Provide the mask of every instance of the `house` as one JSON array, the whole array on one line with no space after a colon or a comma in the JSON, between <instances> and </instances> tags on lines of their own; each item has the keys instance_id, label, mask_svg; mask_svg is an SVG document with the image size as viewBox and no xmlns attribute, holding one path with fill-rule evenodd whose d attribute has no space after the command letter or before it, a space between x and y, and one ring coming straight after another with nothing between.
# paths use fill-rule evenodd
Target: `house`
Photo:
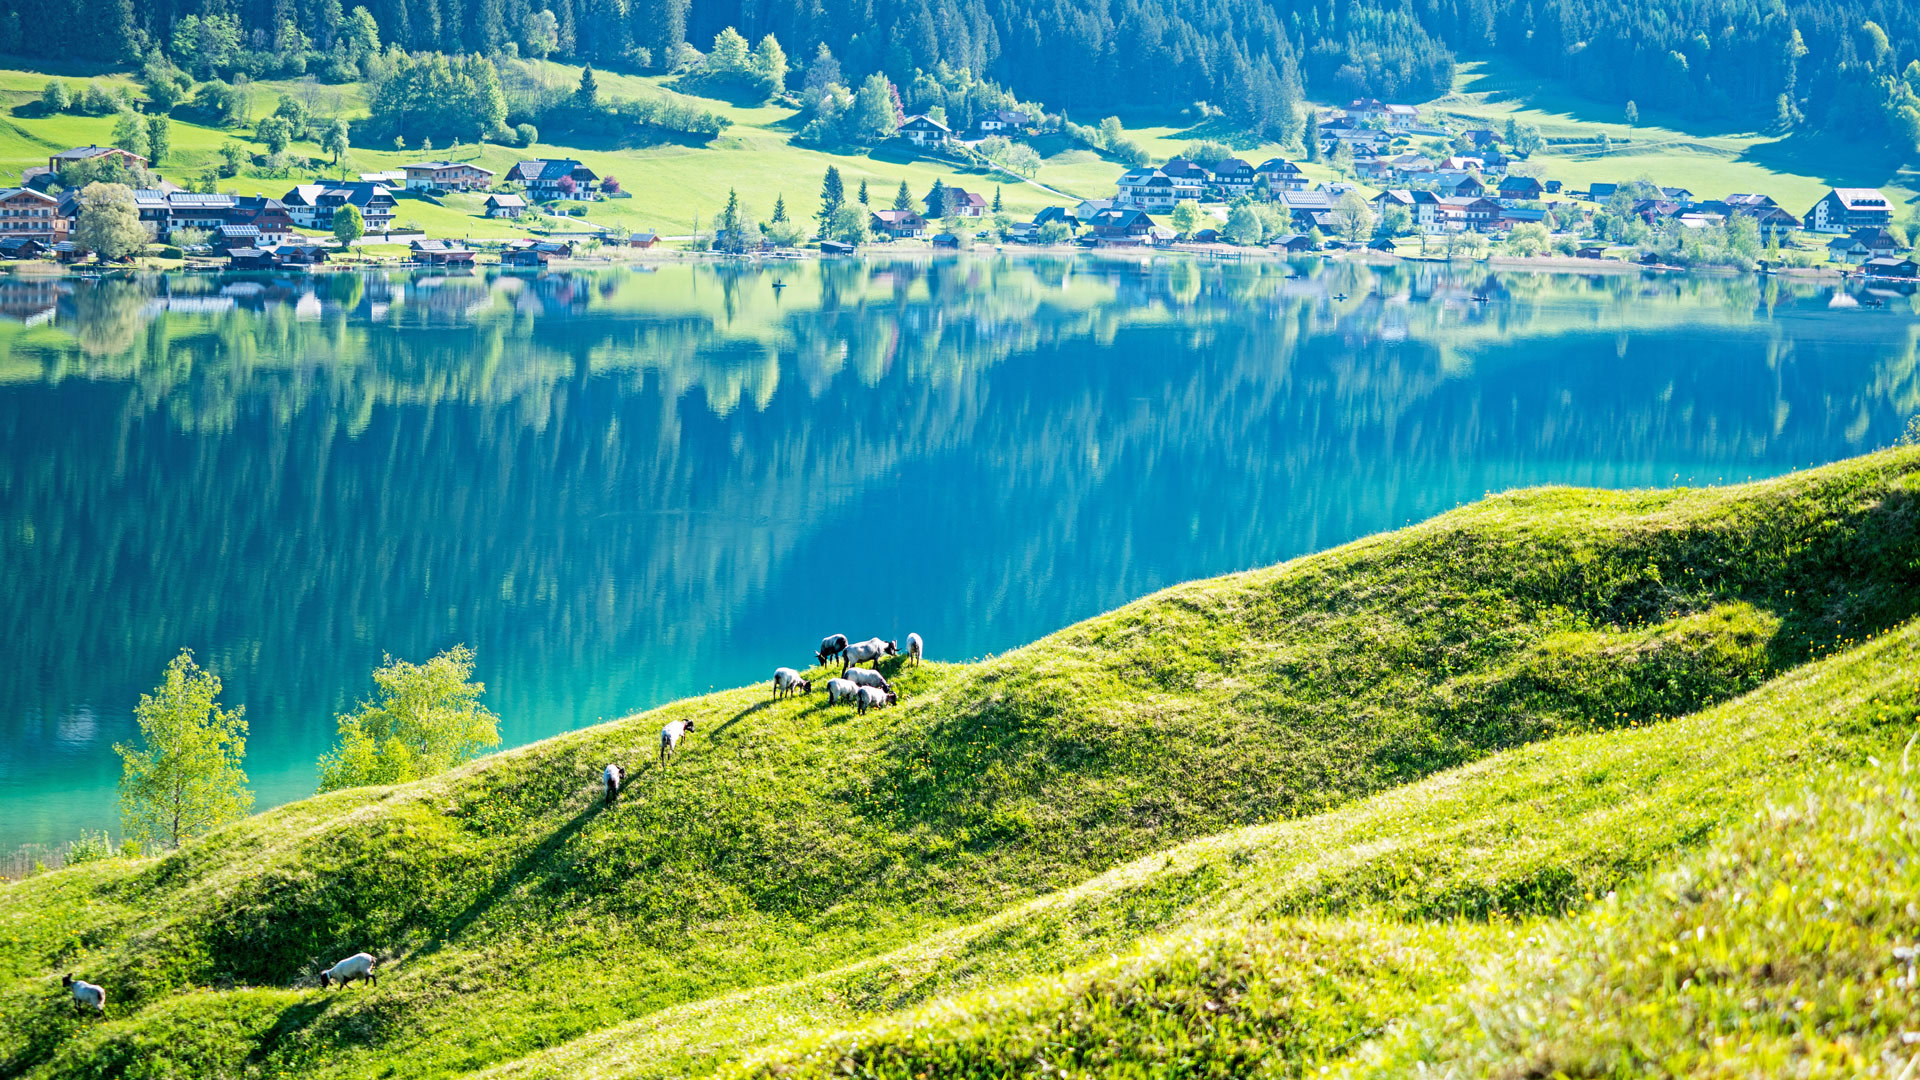
<instances>
[{"instance_id":1,"label":"house","mask_svg":"<svg viewBox=\"0 0 1920 1080\"><path fill-rule=\"evenodd\" d=\"M1407 189L1386 189L1370 201L1377 215L1383 215L1391 208L1398 207L1411 213L1413 209L1413 193Z\"/></svg>"},{"instance_id":2,"label":"house","mask_svg":"<svg viewBox=\"0 0 1920 1080\"><path fill-rule=\"evenodd\" d=\"M1683 187L1660 187L1659 191L1663 200L1675 202L1683 208L1688 208L1692 206L1695 200L1692 191Z\"/></svg>"},{"instance_id":3,"label":"house","mask_svg":"<svg viewBox=\"0 0 1920 1080\"><path fill-rule=\"evenodd\" d=\"M536 203L557 200L590 200L594 197L600 182L598 175L579 161L572 159L539 159L518 162L507 174L507 179L523 185L530 199Z\"/></svg>"},{"instance_id":4,"label":"house","mask_svg":"<svg viewBox=\"0 0 1920 1080\"><path fill-rule=\"evenodd\" d=\"M1186 200L1200 201L1210 178L1208 172L1195 163L1182 157L1177 156L1168 160L1159 170L1169 179L1173 187L1175 201Z\"/></svg>"},{"instance_id":5,"label":"house","mask_svg":"<svg viewBox=\"0 0 1920 1080\"><path fill-rule=\"evenodd\" d=\"M259 230L255 226L245 225L222 224L215 231L211 239L212 245L216 252L223 252L237 249L254 248L263 249L268 246L260 242Z\"/></svg>"},{"instance_id":6,"label":"house","mask_svg":"<svg viewBox=\"0 0 1920 1080\"><path fill-rule=\"evenodd\" d=\"M57 232L64 235L65 230L57 227L61 222L58 212L60 200L46 193L23 187L0 189L0 237L30 238L49 244L55 241Z\"/></svg>"},{"instance_id":7,"label":"house","mask_svg":"<svg viewBox=\"0 0 1920 1080\"><path fill-rule=\"evenodd\" d=\"M60 241L52 245L52 250L57 260L62 263L72 263L84 260L89 253L71 241Z\"/></svg>"},{"instance_id":8,"label":"house","mask_svg":"<svg viewBox=\"0 0 1920 1080\"><path fill-rule=\"evenodd\" d=\"M988 202L980 194L972 193L956 187L945 187L948 215L966 219L977 219L984 218L988 209Z\"/></svg>"},{"instance_id":9,"label":"house","mask_svg":"<svg viewBox=\"0 0 1920 1080\"><path fill-rule=\"evenodd\" d=\"M1497 228L1504 230L1520 224L1546 224L1547 210L1536 208L1503 207L1496 212L1492 224Z\"/></svg>"},{"instance_id":10,"label":"house","mask_svg":"<svg viewBox=\"0 0 1920 1080\"><path fill-rule=\"evenodd\" d=\"M1031 118L1025 113L1020 111L1000 109L988 113L980 117L975 124L982 133L992 134L997 133L1023 132L1031 126Z\"/></svg>"},{"instance_id":11,"label":"house","mask_svg":"<svg viewBox=\"0 0 1920 1080\"><path fill-rule=\"evenodd\" d=\"M1404 129L1414 126L1418 118L1417 111L1413 106L1388 104L1373 99L1355 99L1347 108L1348 115L1366 123L1375 123L1395 129Z\"/></svg>"},{"instance_id":12,"label":"house","mask_svg":"<svg viewBox=\"0 0 1920 1080\"><path fill-rule=\"evenodd\" d=\"M1563 181L1556 179L1550 179L1544 182L1544 189L1546 193L1553 194L1557 194L1561 193L1563 186Z\"/></svg>"},{"instance_id":13,"label":"house","mask_svg":"<svg viewBox=\"0 0 1920 1080\"><path fill-rule=\"evenodd\" d=\"M1007 231L1007 239L1011 242L1032 244L1039 242L1040 226L1030 222L1021 222L1010 225Z\"/></svg>"},{"instance_id":14,"label":"house","mask_svg":"<svg viewBox=\"0 0 1920 1080\"><path fill-rule=\"evenodd\" d=\"M1603 201L1611 198L1618 190L1620 186L1618 183L1606 182L1594 182L1589 185L1589 198L1593 201Z\"/></svg>"},{"instance_id":15,"label":"house","mask_svg":"<svg viewBox=\"0 0 1920 1080\"><path fill-rule=\"evenodd\" d=\"M1543 184L1536 178L1509 174L1501 178L1496 190L1496 197L1504 202L1537 201L1545 195Z\"/></svg>"},{"instance_id":16,"label":"house","mask_svg":"<svg viewBox=\"0 0 1920 1080\"><path fill-rule=\"evenodd\" d=\"M1322 222L1319 215L1330 214L1334 207L1333 198L1327 191L1299 191L1287 193L1277 200L1289 215L1294 227L1303 231L1320 226Z\"/></svg>"},{"instance_id":17,"label":"house","mask_svg":"<svg viewBox=\"0 0 1920 1080\"><path fill-rule=\"evenodd\" d=\"M280 201L294 223L302 227L325 230L332 228L334 216L342 206L352 205L359 210L363 218L365 233L376 233L390 230L396 207L392 194L384 185L354 181L299 185L281 197Z\"/></svg>"},{"instance_id":18,"label":"house","mask_svg":"<svg viewBox=\"0 0 1920 1080\"><path fill-rule=\"evenodd\" d=\"M1762 243L1778 240L1784 242L1793 231L1801 227L1801 220L1777 205L1768 205L1750 209L1737 207L1732 209L1730 216L1752 217L1758 226Z\"/></svg>"},{"instance_id":19,"label":"house","mask_svg":"<svg viewBox=\"0 0 1920 1080\"><path fill-rule=\"evenodd\" d=\"M1291 234L1272 241L1267 245L1270 250L1284 252L1290 254L1306 253L1312 250L1312 242L1309 236L1301 234Z\"/></svg>"},{"instance_id":20,"label":"house","mask_svg":"<svg viewBox=\"0 0 1920 1080\"><path fill-rule=\"evenodd\" d=\"M1079 226L1086 226L1100 212L1116 205L1116 200L1096 199L1084 200L1067 213Z\"/></svg>"},{"instance_id":21,"label":"house","mask_svg":"<svg viewBox=\"0 0 1920 1080\"><path fill-rule=\"evenodd\" d=\"M305 241L279 244L272 250L279 265L314 265L325 263L330 257L328 248L318 244Z\"/></svg>"},{"instance_id":22,"label":"house","mask_svg":"<svg viewBox=\"0 0 1920 1080\"><path fill-rule=\"evenodd\" d=\"M856 250L855 245L839 241L822 240L818 246L822 255L852 255Z\"/></svg>"},{"instance_id":23,"label":"house","mask_svg":"<svg viewBox=\"0 0 1920 1080\"><path fill-rule=\"evenodd\" d=\"M1366 245L1369 250L1391 253L1397 252L1397 242L1391 237L1380 237L1371 241Z\"/></svg>"},{"instance_id":24,"label":"house","mask_svg":"<svg viewBox=\"0 0 1920 1080\"><path fill-rule=\"evenodd\" d=\"M1806 228L1821 233L1850 233L1860 228L1885 226L1892 222L1892 204L1878 189L1854 188L1834 188L1804 215Z\"/></svg>"},{"instance_id":25,"label":"house","mask_svg":"<svg viewBox=\"0 0 1920 1080\"><path fill-rule=\"evenodd\" d=\"M473 266L476 253L458 242L433 239L414 240L410 244L411 258L424 265L437 266Z\"/></svg>"},{"instance_id":26,"label":"house","mask_svg":"<svg viewBox=\"0 0 1920 1080\"><path fill-rule=\"evenodd\" d=\"M237 204L235 196L223 193L201 193L181 191L167 194L166 231L168 235L177 230L190 228L211 233L230 221L231 215Z\"/></svg>"},{"instance_id":27,"label":"house","mask_svg":"<svg viewBox=\"0 0 1920 1080\"><path fill-rule=\"evenodd\" d=\"M434 191L463 191L482 190L492 185L495 172L472 164L437 161L409 164L403 167L403 182L406 190Z\"/></svg>"},{"instance_id":28,"label":"house","mask_svg":"<svg viewBox=\"0 0 1920 1080\"><path fill-rule=\"evenodd\" d=\"M950 233L939 233L934 236L931 242L934 247L941 248L958 249L960 245L960 239L957 235Z\"/></svg>"},{"instance_id":29,"label":"house","mask_svg":"<svg viewBox=\"0 0 1920 1080\"><path fill-rule=\"evenodd\" d=\"M1498 203L1482 197L1451 196L1439 198L1436 218L1443 232L1475 231L1482 232L1490 230L1498 219L1501 209Z\"/></svg>"},{"instance_id":30,"label":"house","mask_svg":"<svg viewBox=\"0 0 1920 1080\"><path fill-rule=\"evenodd\" d=\"M920 215L911 210L884 209L871 212L869 226L871 232L893 239L918 239L926 236L929 228L926 220Z\"/></svg>"},{"instance_id":31,"label":"house","mask_svg":"<svg viewBox=\"0 0 1920 1080\"><path fill-rule=\"evenodd\" d=\"M1438 171L1459 173L1464 172L1485 172L1486 164L1484 158L1477 156L1455 155L1441 159L1435 167Z\"/></svg>"},{"instance_id":32,"label":"house","mask_svg":"<svg viewBox=\"0 0 1920 1080\"><path fill-rule=\"evenodd\" d=\"M21 236L8 236L0 239L0 258L11 259L22 259L37 258L49 251L50 243L36 238Z\"/></svg>"},{"instance_id":33,"label":"house","mask_svg":"<svg viewBox=\"0 0 1920 1080\"><path fill-rule=\"evenodd\" d=\"M1116 182L1117 192L1112 205L1154 212L1170 211L1178 200L1173 180L1161 170L1149 167L1129 169Z\"/></svg>"},{"instance_id":34,"label":"house","mask_svg":"<svg viewBox=\"0 0 1920 1080\"><path fill-rule=\"evenodd\" d=\"M1484 148L1496 145L1499 140L1499 135L1491 129L1470 129L1460 133L1459 138L1468 145L1478 148Z\"/></svg>"},{"instance_id":35,"label":"house","mask_svg":"<svg viewBox=\"0 0 1920 1080\"><path fill-rule=\"evenodd\" d=\"M1295 163L1281 158L1274 158L1262 163L1256 170L1256 174L1265 180L1270 192L1302 190L1310 185L1309 179Z\"/></svg>"},{"instance_id":36,"label":"house","mask_svg":"<svg viewBox=\"0 0 1920 1080\"><path fill-rule=\"evenodd\" d=\"M533 247L520 247L507 249L500 255L500 264L505 267L536 268L544 268L550 259L550 255Z\"/></svg>"},{"instance_id":37,"label":"house","mask_svg":"<svg viewBox=\"0 0 1920 1080\"><path fill-rule=\"evenodd\" d=\"M271 270L278 264L274 252L252 247L238 247L226 252L229 268L236 270Z\"/></svg>"},{"instance_id":38,"label":"house","mask_svg":"<svg viewBox=\"0 0 1920 1080\"><path fill-rule=\"evenodd\" d=\"M1112 207L1096 213L1089 223L1095 243L1109 245L1141 244L1145 242L1155 224L1144 211L1134 208Z\"/></svg>"},{"instance_id":39,"label":"house","mask_svg":"<svg viewBox=\"0 0 1920 1080\"><path fill-rule=\"evenodd\" d=\"M392 189L405 187L406 174L404 168L371 172L362 172L357 174L357 180L363 183L377 183Z\"/></svg>"},{"instance_id":40,"label":"house","mask_svg":"<svg viewBox=\"0 0 1920 1080\"><path fill-rule=\"evenodd\" d=\"M1863 265L1863 271L1868 277L1890 278L1911 280L1920 275L1920 268L1911 257L1887 255L1869 259Z\"/></svg>"},{"instance_id":41,"label":"house","mask_svg":"<svg viewBox=\"0 0 1920 1080\"><path fill-rule=\"evenodd\" d=\"M1191 242L1199 244L1214 244L1220 242L1220 234L1217 228L1208 227L1196 230L1190 238Z\"/></svg>"},{"instance_id":42,"label":"house","mask_svg":"<svg viewBox=\"0 0 1920 1080\"><path fill-rule=\"evenodd\" d=\"M167 236L170 209L167 192L157 189L136 189L133 193L138 217L150 239L159 240Z\"/></svg>"},{"instance_id":43,"label":"house","mask_svg":"<svg viewBox=\"0 0 1920 1080\"><path fill-rule=\"evenodd\" d=\"M1047 206L1036 213L1032 220L1032 224L1037 227L1043 226L1051 222L1058 221L1066 225L1071 229L1080 224L1067 209L1056 206Z\"/></svg>"},{"instance_id":44,"label":"house","mask_svg":"<svg viewBox=\"0 0 1920 1080\"><path fill-rule=\"evenodd\" d=\"M636 230L630 233L628 242L630 247L642 249L651 249L658 242L658 234L653 230Z\"/></svg>"},{"instance_id":45,"label":"house","mask_svg":"<svg viewBox=\"0 0 1920 1080\"><path fill-rule=\"evenodd\" d=\"M1441 172L1435 187L1444 194L1462 198L1475 198L1483 196L1486 192L1486 186L1476 174L1471 172L1452 174Z\"/></svg>"},{"instance_id":46,"label":"house","mask_svg":"<svg viewBox=\"0 0 1920 1080\"><path fill-rule=\"evenodd\" d=\"M503 218L514 219L520 217L527 209L527 203L520 195L508 193L496 193L489 195L483 203L483 216L487 218Z\"/></svg>"},{"instance_id":47,"label":"house","mask_svg":"<svg viewBox=\"0 0 1920 1080\"><path fill-rule=\"evenodd\" d=\"M227 211L227 223L255 228L261 246L283 244L293 236L294 223L285 206L280 200L258 195L234 197L233 206ZM169 195L169 206L173 194L187 194L181 191Z\"/></svg>"},{"instance_id":48,"label":"house","mask_svg":"<svg viewBox=\"0 0 1920 1080\"><path fill-rule=\"evenodd\" d=\"M1886 228L1862 228L1847 236L1833 240L1828 245L1829 255L1833 260L1857 264L1864 264L1872 259L1893 256L1904 248Z\"/></svg>"},{"instance_id":49,"label":"house","mask_svg":"<svg viewBox=\"0 0 1920 1080\"><path fill-rule=\"evenodd\" d=\"M1216 163L1210 174L1212 184L1230 197L1246 194L1253 189L1257 175L1255 169L1246 161L1231 157Z\"/></svg>"},{"instance_id":50,"label":"house","mask_svg":"<svg viewBox=\"0 0 1920 1080\"><path fill-rule=\"evenodd\" d=\"M1603 245L1587 245L1576 249L1575 258L1599 260L1604 257L1606 249Z\"/></svg>"},{"instance_id":51,"label":"house","mask_svg":"<svg viewBox=\"0 0 1920 1080\"><path fill-rule=\"evenodd\" d=\"M899 127L898 134L918 147L944 147L952 138L952 132L945 123L923 114L907 118Z\"/></svg>"},{"instance_id":52,"label":"house","mask_svg":"<svg viewBox=\"0 0 1920 1080\"><path fill-rule=\"evenodd\" d=\"M65 167L82 162L113 158L129 169L146 167L149 159L117 147L90 145L59 152L50 156L47 167L50 173L56 175Z\"/></svg>"}]
</instances>

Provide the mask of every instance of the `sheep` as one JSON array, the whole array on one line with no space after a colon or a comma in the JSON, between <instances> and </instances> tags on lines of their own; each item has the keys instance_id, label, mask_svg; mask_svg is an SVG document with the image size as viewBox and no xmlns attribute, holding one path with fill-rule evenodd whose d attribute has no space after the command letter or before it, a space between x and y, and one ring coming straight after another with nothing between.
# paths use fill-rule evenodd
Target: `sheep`
<instances>
[{"instance_id":1,"label":"sheep","mask_svg":"<svg viewBox=\"0 0 1920 1080\"><path fill-rule=\"evenodd\" d=\"M864 642L850 644L841 654L843 662L843 673L855 664L871 663L885 656L897 655L897 642L875 638Z\"/></svg>"},{"instance_id":2,"label":"sheep","mask_svg":"<svg viewBox=\"0 0 1920 1080\"><path fill-rule=\"evenodd\" d=\"M625 775L623 768L616 763L609 763L605 768L603 775L606 801L611 802L615 799L624 783Z\"/></svg>"},{"instance_id":3,"label":"sheep","mask_svg":"<svg viewBox=\"0 0 1920 1080\"><path fill-rule=\"evenodd\" d=\"M336 983L343 987L350 982L362 979L377 986L377 974L374 970L376 960L371 954L360 952L339 961L319 974L322 989Z\"/></svg>"},{"instance_id":4,"label":"sheep","mask_svg":"<svg viewBox=\"0 0 1920 1080\"><path fill-rule=\"evenodd\" d=\"M81 1007L91 1006L100 1014L104 1015L105 992L103 987L76 979L69 973L63 977L62 984L71 994L74 1001Z\"/></svg>"},{"instance_id":5,"label":"sheep","mask_svg":"<svg viewBox=\"0 0 1920 1080\"><path fill-rule=\"evenodd\" d=\"M811 694L811 681L801 677L799 672L790 668L782 667L776 669L773 678L774 697L789 696L794 693Z\"/></svg>"},{"instance_id":6,"label":"sheep","mask_svg":"<svg viewBox=\"0 0 1920 1080\"><path fill-rule=\"evenodd\" d=\"M855 701L857 697L858 685L845 678L832 678L825 685L829 704L835 704L843 700Z\"/></svg>"},{"instance_id":7,"label":"sheep","mask_svg":"<svg viewBox=\"0 0 1920 1080\"><path fill-rule=\"evenodd\" d=\"M886 691L870 686L861 686L858 690L858 713L863 716L870 708L877 709L897 703L897 695L890 691Z\"/></svg>"},{"instance_id":8,"label":"sheep","mask_svg":"<svg viewBox=\"0 0 1920 1080\"><path fill-rule=\"evenodd\" d=\"M923 641L919 633L910 633L906 640L906 652L909 662L916 666L920 663L923 653Z\"/></svg>"},{"instance_id":9,"label":"sheep","mask_svg":"<svg viewBox=\"0 0 1920 1080\"><path fill-rule=\"evenodd\" d=\"M660 737L660 762L663 766L675 753L685 734L694 729L694 721L690 719L672 721L662 727Z\"/></svg>"},{"instance_id":10,"label":"sheep","mask_svg":"<svg viewBox=\"0 0 1920 1080\"><path fill-rule=\"evenodd\" d=\"M824 665L831 659L839 656L847 647L849 640L844 634L833 634L823 639L815 654L818 664Z\"/></svg>"},{"instance_id":11,"label":"sheep","mask_svg":"<svg viewBox=\"0 0 1920 1080\"><path fill-rule=\"evenodd\" d=\"M892 688L889 681L876 670L861 668L851 668L842 675L845 680L853 683L857 686L873 687L884 691L891 692Z\"/></svg>"}]
</instances>

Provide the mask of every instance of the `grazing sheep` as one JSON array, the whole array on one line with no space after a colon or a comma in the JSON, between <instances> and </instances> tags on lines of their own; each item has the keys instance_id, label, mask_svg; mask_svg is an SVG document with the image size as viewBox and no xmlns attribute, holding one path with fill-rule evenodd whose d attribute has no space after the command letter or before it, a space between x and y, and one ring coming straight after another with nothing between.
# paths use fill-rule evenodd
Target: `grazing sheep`
<instances>
[{"instance_id":1,"label":"grazing sheep","mask_svg":"<svg viewBox=\"0 0 1920 1080\"><path fill-rule=\"evenodd\" d=\"M823 639L816 653L817 662L824 665L831 659L839 656L846 648L850 640L843 634L834 634Z\"/></svg>"},{"instance_id":2,"label":"grazing sheep","mask_svg":"<svg viewBox=\"0 0 1920 1080\"><path fill-rule=\"evenodd\" d=\"M606 801L610 802L614 800L624 783L625 775L624 770L618 764L610 763L605 768L603 775Z\"/></svg>"},{"instance_id":3,"label":"grazing sheep","mask_svg":"<svg viewBox=\"0 0 1920 1080\"><path fill-rule=\"evenodd\" d=\"M377 975L374 970L375 958L368 953L360 952L337 962L331 967L321 972L319 978L323 989L336 983L344 987L347 983L362 979L377 986Z\"/></svg>"},{"instance_id":4,"label":"grazing sheep","mask_svg":"<svg viewBox=\"0 0 1920 1080\"><path fill-rule=\"evenodd\" d=\"M773 678L774 697L790 696L794 693L811 694L811 682L801 677L799 672L790 668L782 667L776 669Z\"/></svg>"},{"instance_id":5,"label":"grazing sheep","mask_svg":"<svg viewBox=\"0 0 1920 1080\"><path fill-rule=\"evenodd\" d=\"M842 675L844 679L853 683L857 686L872 687L891 692L892 688L888 680L876 670L861 668L851 668Z\"/></svg>"},{"instance_id":6,"label":"grazing sheep","mask_svg":"<svg viewBox=\"0 0 1920 1080\"><path fill-rule=\"evenodd\" d=\"M694 729L694 720L674 720L663 726L660 736L660 762L663 766L675 753L685 734Z\"/></svg>"},{"instance_id":7,"label":"grazing sheep","mask_svg":"<svg viewBox=\"0 0 1920 1080\"><path fill-rule=\"evenodd\" d=\"M104 1014L105 991L103 987L76 979L69 973L63 977L62 985L69 990L74 1001L82 1007L93 1007L99 1014Z\"/></svg>"},{"instance_id":8,"label":"grazing sheep","mask_svg":"<svg viewBox=\"0 0 1920 1080\"><path fill-rule=\"evenodd\" d=\"M877 709L897 703L897 695L890 691L886 691L870 686L861 686L858 690L858 713L863 716L870 708Z\"/></svg>"},{"instance_id":9,"label":"grazing sheep","mask_svg":"<svg viewBox=\"0 0 1920 1080\"><path fill-rule=\"evenodd\" d=\"M850 644L841 654L843 661L843 673L852 665L872 663L884 656L898 655L896 642L875 638L864 642Z\"/></svg>"},{"instance_id":10,"label":"grazing sheep","mask_svg":"<svg viewBox=\"0 0 1920 1080\"><path fill-rule=\"evenodd\" d=\"M923 653L923 641L919 633L910 633L906 640L906 652L909 662L917 666L921 661Z\"/></svg>"},{"instance_id":11,"label":"grazing sheep","mask_svg":"<svg viewBox=\"0 0 1920 1080\"><path fill-rule=\"evenodd\" d=\"M854 701L857 697L858 685L845 678L832 678L825 685L830 704L836 704L843 700Z\"/></svg>"}]
</instances>

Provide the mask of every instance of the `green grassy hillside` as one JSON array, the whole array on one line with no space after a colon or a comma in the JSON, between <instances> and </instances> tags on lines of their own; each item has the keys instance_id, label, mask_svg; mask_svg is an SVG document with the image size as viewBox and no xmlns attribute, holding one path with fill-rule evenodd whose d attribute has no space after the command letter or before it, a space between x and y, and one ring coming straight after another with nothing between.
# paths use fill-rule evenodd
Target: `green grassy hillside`
<instances>
[{"instance_id":1,"label":"green grassy hillside","mask_svg":"<svg viewBox=\"0 0 1920 1080\"><path fill-rule=\"evenodd\" d=\"M1222 1075L1243 1073L1256 1044L1293 1049L1267 1064L1283 1074L1367 1054L1476 1053L1445 1011L1463 987L1504 1009L1491 959L1560 971L1520 947L1610 910L1590 899L1619 889L1623 928L1649 873L1707 858L1761 799L1897 751L1912 728L1920 548L1914 500L1920 452L1901 450L1741 488L1624 493L1550 489L1499 496L1425 524L1280 566L1174 588L1000 657L902 672L903 707L859 720L814 698L773 703L762 686L712 695L513 751L418 785L337 793L273 810L158 860L91 863L0 890L0 1074L41 1076L445 1075L490 1068L504 1075L690 1075L763 1053L767 1070L833 1068L842 1056L1006 1075L1081 1030L1093 1065L1108 1044L1181 1048ZM380 987L321 993L316 967L361 948L388 959ZM77 1017L56 983L70 969L110 988L105 1021ZM658 725L676 715L699 721L685 757L666 770L649 763ZM635 765L629 795L604 808L594 780L607 759ZM1204 989L1241 981L1245 1028L1207 1022L1226 1000ZM1300 958L1326 958L1296 993ZM1388 1045L1417 1020L1435 1035ZM815 1035L874 1021L858 1035Z\"/></svg>"}]
</instances>

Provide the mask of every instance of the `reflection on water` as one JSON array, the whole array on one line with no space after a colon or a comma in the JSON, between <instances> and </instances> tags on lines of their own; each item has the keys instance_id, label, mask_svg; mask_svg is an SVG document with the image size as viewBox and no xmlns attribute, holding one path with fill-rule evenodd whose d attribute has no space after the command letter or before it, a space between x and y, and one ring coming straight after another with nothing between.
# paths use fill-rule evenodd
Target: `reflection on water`
<instances>
[{"instance_id":1,"label":"reflection on water","mask_svg":"<svg viewBox=\"0 0 1920 1080\"><path fill-rule=\"evenodd\" d=\"M1857 453L1888 442L1920 404L1912 302L1836 308L1831 288L1748 278L1520 275L1321 263L1218 265L1185 261L997 260L924 261L463 276L165 277L89 282L0 278L0 620L14 629L0 644L0 847L113 822L114 742L131 736L131 705L182 645L219 673L253 725L248 765L265 806L311 791L313 761L385 652L416 658L460 641L473 645L510 745L711 687L756 681L830 632L924 634L936 659L998 651L1166 584L1281 559L1434 514L1493 489L1546 482L1618 485L1745 479Z\"/></svg>"}]
</instances>

